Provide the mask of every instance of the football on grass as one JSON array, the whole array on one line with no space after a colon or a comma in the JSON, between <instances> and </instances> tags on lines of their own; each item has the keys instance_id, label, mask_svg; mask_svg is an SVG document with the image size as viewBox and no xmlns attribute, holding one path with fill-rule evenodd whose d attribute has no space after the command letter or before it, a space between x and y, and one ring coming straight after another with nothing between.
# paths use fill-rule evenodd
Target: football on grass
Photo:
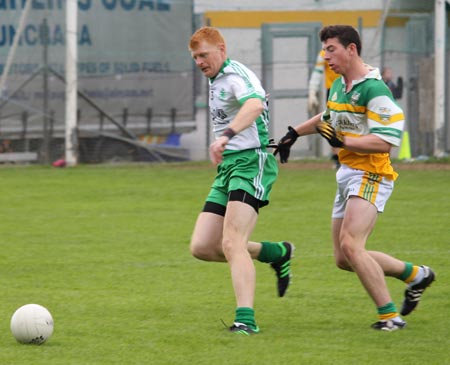
<instances>
[{"instance_id":1,"label":"football on grass","mask_svg":"<svg viewBox=\"0 0 450 365\"><path fill-rule=\"evenodd\" d=\"M52 316L46 308L37 304L26 304L15 311L11 319L10 326L12 334L18 342L26 344L41 344L50 338L53 332L54 324Z\"/></svg>"}]
</instances>

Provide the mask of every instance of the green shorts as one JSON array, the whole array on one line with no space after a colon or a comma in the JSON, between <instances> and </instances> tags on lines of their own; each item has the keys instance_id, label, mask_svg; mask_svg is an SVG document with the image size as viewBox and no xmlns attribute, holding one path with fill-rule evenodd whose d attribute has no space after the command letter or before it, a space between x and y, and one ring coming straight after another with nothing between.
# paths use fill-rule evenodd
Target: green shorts
<instances>
[{"instance_id":1,"label":"green shorts","mask_svg":"<svg viewBox=\"0 0 450 365\"><path fill-rule=\"evenodd\" d=\"M228 200L228 195L230 191L239 190L243 190L251 195L260 201L259 207L269 204L269 198L272 187L278 175L278 164L273 154L259 148L239 151L226 151L223 156L223 161L217 166L217 174L214 181L206 201L216 203L226 207Z\"/></svg>"}]
</instances>

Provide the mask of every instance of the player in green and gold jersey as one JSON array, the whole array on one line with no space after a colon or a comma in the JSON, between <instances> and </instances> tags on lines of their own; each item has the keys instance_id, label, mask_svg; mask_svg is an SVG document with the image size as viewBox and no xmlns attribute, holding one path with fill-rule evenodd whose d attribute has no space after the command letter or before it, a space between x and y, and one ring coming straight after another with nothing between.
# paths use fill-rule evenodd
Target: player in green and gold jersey
<instances>
[{"instance_id":1,"label":"player in green and gold jersey","mask_svg":"<svg viewBox=\"0 0 450 365\"><path fill-rule=\"evenodd\" d=\"M332 85L325 112L320 113L303 123L289 129L288 133L279 141L275 154L279 153L281 162L287 162L290 148L299 136L319 133L328 141L331 146L341 148L338 156L342 167L336 172L337 190L332 213L332 232L336 265L341 269L355 272L363 286L375 304L378 314L378 321L371 326L378 330L391 331L404 328L406 323L400 316L406 316L415 309L424 291L435 279L435 273L427 266L418 266L397 259L385 253L366 250L366 242L375 225L378 213L383 212L385 205L393 190L394 182L398 175L393 168L389 157L392 146L399 146L404 125L404 115L402 110L396 103L390 91L381 78L379 70L364 63L361 58L361 41L358 33L353 27L344 25L326 26L318 33L325 53L323 58L335 72L341 75ZM405 297L400 313L392 300L384 276L396 277L406 283Z\"/></svg>"}]
</instances>

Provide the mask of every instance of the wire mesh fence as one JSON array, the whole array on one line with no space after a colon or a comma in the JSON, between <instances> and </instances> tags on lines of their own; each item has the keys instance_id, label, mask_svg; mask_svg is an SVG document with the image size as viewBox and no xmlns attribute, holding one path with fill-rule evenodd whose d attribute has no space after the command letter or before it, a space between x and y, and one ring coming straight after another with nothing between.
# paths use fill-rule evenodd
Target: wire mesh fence
<instances>
[{"instance_id":1,"label":"wire mesh fence","mask_svg":"<svg viewBox=\"0 0 450 365\"><path fill-rule=\"evenodd\" d=\"M77 62L78 95L76 140L79 162L136 161L168 161L189 159L189 150L180 146L180 135L205 127L197 117L195 100L207 105L206 83L202 75L195 70L187 49L188 40L193 30L201 24L201 16L193 13L194 0L156 1L78 1ZM34 2L4 2L0 12L0 72L1 76L0 101L0 161L29 161L47 163L64 158L66 139L65 108L66 86L65 77L67 57L65 1ZM395 74L403 78L403 95L399 102L405 111L413 156L432 156L436 135L434 130L433 17L431 12L407 13L398 5L386 14L385 25L376 31L380 38L380 45L367 44L375 50L376 67L391 66ZM296 48L282 40L275 54L284 56L274 60L273 88L268 90L274 99L277 95L277 87L289 82L289 91L277 105L276 101L271 105L279 114L273 118L274 136L279 136L285 128L279 121L294 119L304 104L308 80L307 73L300 78L297 68L310 70L313 61L309 60L305 68L301 61L291 59ZM265 46L259 29L235 29L237 41L232 43L234 53L263 77ZM446 151L450 150L450 129L447 121L442 134ZM211 132L207 127L202 140L209 140ZM312 140L308 153L317 154ZM227 27L226 36L233 36L233 30ZM450 111L448 107L446 121L450 120ZM445 103L450 104L450 92ZM296 99L289 99L293 93Z\"/></svg>"},{"instance_id":2,"label":"wire mesh fence","mask_svg":"<svg viewBox=\"0 0 450 365\"><path fill-rule=\"evenodd\" d=\"M76 138L80 162L100 162L112 160L166 160L186 158L186 151L178 151L180 134L195 128L194 117L194 83L192 62L186 48L193 25L193 1L124 2L114 1L78 2L78 14L66 14L64 1L40 2L9 2L0 12L0 54L4 62L0 64L1 77L0 123L0 151L17 159L20 153L45 164L64 157L66 65L71 61L66 51L66 17L76 15L78 20L77 41L78 58L74 61L77 65L78 98Z\"/></svg>"}]
</instances>

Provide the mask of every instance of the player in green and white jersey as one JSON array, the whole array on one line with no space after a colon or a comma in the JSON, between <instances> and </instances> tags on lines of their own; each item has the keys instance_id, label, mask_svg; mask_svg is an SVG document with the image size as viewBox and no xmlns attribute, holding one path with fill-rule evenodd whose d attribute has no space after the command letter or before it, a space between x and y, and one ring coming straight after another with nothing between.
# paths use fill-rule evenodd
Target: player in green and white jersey
<instances>
[{"instance_id":1,"label":"player in green and white jersey","mask_svg":"<svg viewBox=\"0 0 450 365\"><path fill-rule=\"evenodd\" d=\"M358 33L353 27L344 25L325 26L319 34L325 54L324 58L331 68L342 76L334 81L331 88L326 110L294 128L290 127L288 133L281 139L275 152L280 154L280 162L287 162L290 148L298 137L319 132L331 146L341 148L339 155L341 166L336 174L337 190L332 213L332 232L336 265L341 269L355 272L363 286L375 304L378 314L378 321L371 326L378 330L391 331L404 328L406 324L400 315L407 315L415 309L424 291L435 279L435 273L427 266L418 266L397 259L382 252L366 250L366 242L375 225L378 213L383 212L384 207L392 192L397 174L392 167L389 156L392 146L399 146L404 123L403 110L396 104L390 91L381 78L379 70L364 63L361 58L361 41ZM395 277L406 282L405 298L400 313L392 300L385 281L385 276Z\"/></svg>"},{"instance_id":2,"label":"player in green and white jersey","mask_svg":"<svg viewBox=\"0 0 450 365\"><path fill-rule=\"evenodd\" d=\"M192 35L189 45L190 53L196 64L209 81L209 105L215 138L209 148L210 159L217 167L217 174L195 226L190 245L191 253L197 258L208 261L228 262L237 304L233 325L228 329L234 333L249 335L259 332L254 313L254 301L256 274L252 259L270 263L276 274L278 293L280 297L284 296L290 281L291 258L294 247L290 242L248 242L255 226L260 208L268 204L271 190L278 174L277 162L273 154L267 151L269 115L265 91L256 75L244 65L227 57L225 40L219 31L212 27L202 27Z\"/></svg>"}]
</instances>

